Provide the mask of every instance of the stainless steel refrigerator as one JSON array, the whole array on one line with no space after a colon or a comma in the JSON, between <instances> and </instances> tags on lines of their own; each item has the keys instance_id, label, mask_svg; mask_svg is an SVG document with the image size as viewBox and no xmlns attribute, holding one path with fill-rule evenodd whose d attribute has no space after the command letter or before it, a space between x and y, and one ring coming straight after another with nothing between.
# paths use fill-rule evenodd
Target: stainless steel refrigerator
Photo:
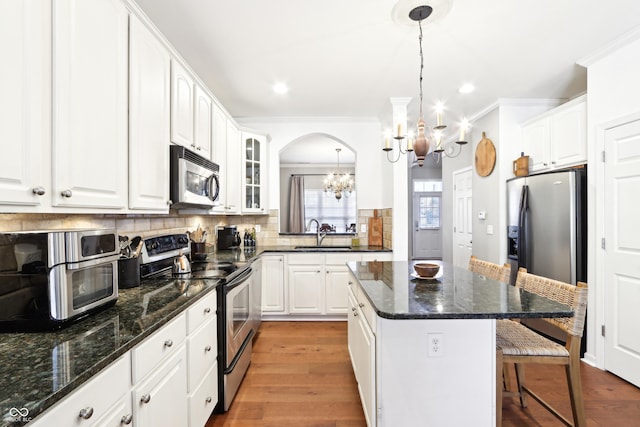
<instances>
[{"instance_id":1,"label":"stainless steel refrigerator","mask_svg":"<svg viewBox=\"0 0 640 427\"><path fill-rule=\"evenodd\" d=\"M586 281L587 228L586 189L586 167L515 178L507 181L508 260L512 268L512 283L514 283L518 268L525 267L530 273L574 284L578 281ZM557 333L543 326L540 321L534 321L529 325L555 338Z\"/></svg>"}]
</instances>

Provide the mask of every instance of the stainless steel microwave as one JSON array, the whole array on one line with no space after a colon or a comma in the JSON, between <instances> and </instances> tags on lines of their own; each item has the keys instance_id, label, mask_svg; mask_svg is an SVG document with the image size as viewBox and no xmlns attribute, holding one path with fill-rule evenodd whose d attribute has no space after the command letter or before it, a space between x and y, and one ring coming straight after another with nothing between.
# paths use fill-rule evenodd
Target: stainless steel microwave
<instances>
[{"instance_id":1,"label":"stainless steel microwave","mask_svg":"<svg viewBox=\"0 0 640 427\"><path fill-rule=\"evenodd\" d=\"M54 230L7 232L0 233L0 330L12 330L16 331L57 329L91 313L115 303L118 297L118 261L120 249L115 229L84 229L80 230Z\"/></svg>"},{"instance_id":2,"label":"stainless steel microwave","mask_svg":"<svg viewBox=\"0 0 640 427\"><path fill-rule=\"evenodd\" d=\"M170 150L170 196L172 203L170 207L180 209L190 208L201 209L210 209L217 205L220 187L219 166L205 158L179 145L171 145Z\"/></svg>"}]
</instances>

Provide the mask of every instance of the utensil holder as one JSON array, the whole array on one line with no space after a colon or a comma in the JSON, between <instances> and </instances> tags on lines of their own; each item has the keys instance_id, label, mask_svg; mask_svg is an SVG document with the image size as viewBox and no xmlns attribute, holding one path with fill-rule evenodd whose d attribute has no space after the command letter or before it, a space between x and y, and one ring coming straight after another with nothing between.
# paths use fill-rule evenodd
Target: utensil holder
<instances>
[{"instance_id":1,"label":"utensil holder","mask_svg":"<svg viewBox=\"0 0 640 427\"><path fill-rule=\"evenodd\" d=\"M131 288L136 287L140 285L140 257L134 257L132 258L122 258L118 260L118 287L122 289Z\"/></svg>"}]
</instances>

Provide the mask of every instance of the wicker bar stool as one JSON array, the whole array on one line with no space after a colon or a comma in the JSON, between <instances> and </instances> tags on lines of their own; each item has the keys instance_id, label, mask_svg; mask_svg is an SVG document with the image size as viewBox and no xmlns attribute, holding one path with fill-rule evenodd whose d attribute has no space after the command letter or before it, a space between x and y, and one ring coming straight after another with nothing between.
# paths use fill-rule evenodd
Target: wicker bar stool
<instances>
[{"instance_id":1,"label":"wicker bar stool","mask_svg":"<svg viewBox=\"0 0 640 427\"><path fill-rule=\"evenodd\" d=\"M468 270L485 276L492 279L507 283L509 282L511 271L511 266L506 263L502 266L486 261L481 260L474 256L471 256L469 263Z\"/></svg>"},{"instance_id":2,"label":"wicker bar stool","mask_svg":"<svg viewBox=\"0 0 640 427\"><path fill-rule=\"evenodd\" d=\"M501 425L502 397L519 396L522 408L527 406L526 398L528 394L537 401L567 426L586 427L586 420L583 399L580 372L580 346L585 319L588 289L586 283L580 282L576 286L527 273L525 268L519 268L515 286L525 290L568 305L574 310L574 317L543 319L567 333L566 345L563 346L537 333L514 321L506 321L496 322L496 359L497 379L502 376L500 370L504 368L504 363L514 363L516 368L516 377L518 385L518 392L503 390L497 392L496 418L498 427ZM524 363L564 365L566 373L573 416L573 423L546 402L525 384Z\"/></svg>"}]
</instances>

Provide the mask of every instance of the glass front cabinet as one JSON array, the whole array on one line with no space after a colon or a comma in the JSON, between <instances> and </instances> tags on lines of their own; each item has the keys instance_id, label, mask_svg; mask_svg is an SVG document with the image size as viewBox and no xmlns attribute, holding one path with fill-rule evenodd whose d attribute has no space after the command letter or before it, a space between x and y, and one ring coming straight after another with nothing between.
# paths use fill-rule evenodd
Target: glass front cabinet
<instances>
[{"instance_id":1,"label":"glass front cabinet","mask_svg":"<svg viewBox=\"0 0 640 427\"><path fill-rule=\"evenodd\" d=\"M244 181L242 199L243 200L242 213L267 214L266 204L267 202L267 187L268 183L267 172L268 163L267 158L267 138L265 135L243 132L242 137L243 166L244 170Z\"/></svg>"}]
</instances>

